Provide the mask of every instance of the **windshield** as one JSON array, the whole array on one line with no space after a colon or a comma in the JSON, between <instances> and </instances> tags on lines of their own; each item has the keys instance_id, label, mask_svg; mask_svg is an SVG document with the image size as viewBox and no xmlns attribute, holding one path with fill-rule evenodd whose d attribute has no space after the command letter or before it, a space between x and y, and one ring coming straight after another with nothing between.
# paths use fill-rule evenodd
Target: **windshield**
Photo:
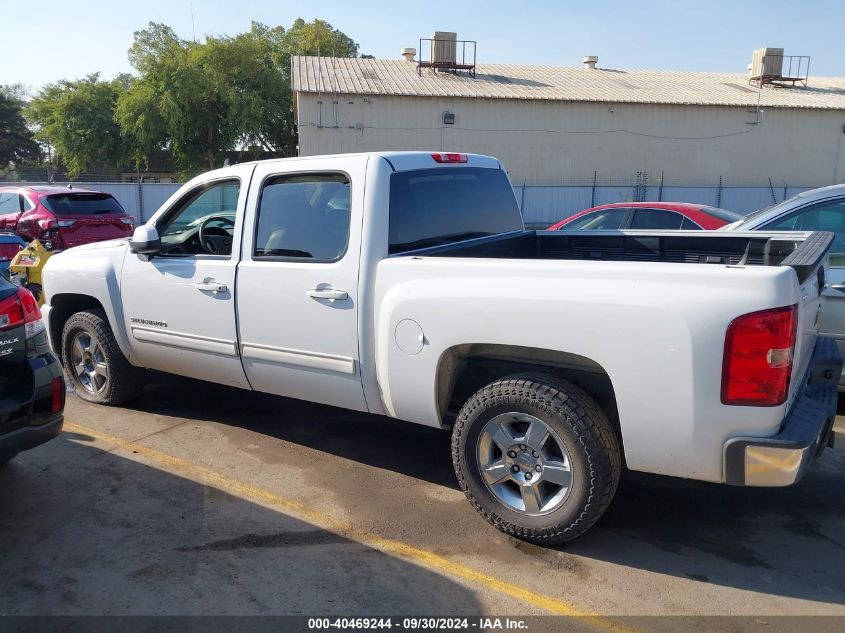
<instances>
[{"instance_id":1,"label":"windshield","mask_svg":"<svg viewBox=\"0 0 845 633\"><path fill-rule=\"evenodd\" d=\"M114 213L125 214L124 210L116 199L109 194L101 193L67 193L47 196L41 200L42 205L57 216L82 215L94 215L106 213Z\"/></svg>"},{"instance_id":2,"label":"windshield","mask_svg":"<svg viewBox=\"0 0 845 633\"><path fill-rule=\"evenodd\" d=\"M522 218L510 182L503 170L486 168L436 168L394 173L391 177L389 220L389 253L395 253L512 231L523 230Z\"/></svg>"},{"instance_id":3,"label":"windshield","mask_svg":"<svg viewBox=\"0 0 845 633\"><path fill-rule=\"evenodd\" d=\"M776 215L779 211L787 209L791 207L796 199L800 198L800 194L799 194L781 202L781 203L756 210L746 215L740 220L729 226L731 229L740 227L765 214L769 214Z\"/></svg>"}]
</instances>

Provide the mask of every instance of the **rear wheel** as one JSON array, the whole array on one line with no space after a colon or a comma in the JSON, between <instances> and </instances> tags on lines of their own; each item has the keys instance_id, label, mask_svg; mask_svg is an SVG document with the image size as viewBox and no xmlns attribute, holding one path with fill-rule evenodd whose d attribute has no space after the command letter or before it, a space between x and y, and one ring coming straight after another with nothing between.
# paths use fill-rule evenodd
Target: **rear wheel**
<instances>
[{"instance_id":1,"label":"rear wheel","mask_svg":"<svg viewBox=\"0 0 845 633\"><path fill-rule=\"evenodd\" d=\"M120 350L103 309L92 309L73 314L65 324L62 336L62 362L67 376L77 395L86 401L108 405L118 405L138 395L143 387L143 371L131 365Z\"/></svg>"},{"instance_id":2,"label":"rear wheel","mask_svg":"<svg viewBox=\"0 0 845 633\"><path fill-rule=\"evenodd\" d=\"M474 394L461 410L453 430L452 446L453 462L460 486L477 511L498 529L512 536L537 543L554 544L577 538L593 525L607 508L616 490L621 470L621 454L616 435L607 417L594 401L581 388L553 376L532 374L505 378L489 384Z\"/></svg>"}]
</instances>

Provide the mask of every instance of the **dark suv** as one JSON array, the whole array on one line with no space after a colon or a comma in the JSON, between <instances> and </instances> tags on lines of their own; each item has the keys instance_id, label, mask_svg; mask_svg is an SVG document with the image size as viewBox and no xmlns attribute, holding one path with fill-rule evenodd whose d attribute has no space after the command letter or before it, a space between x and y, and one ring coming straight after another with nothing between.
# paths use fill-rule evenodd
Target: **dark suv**
<instances>
[{"instance_id":1,"label":"dark suv","mask_svg":"<svg viewBox=\"0 0 845 633\"><path fill-rule=\"evenodd\" d=\"M60 364L50 350L45 325L35 298L28 290L16 287L0 276L0 464L8 462L19 452L39 445L58 435L62 428L65 397L65 385Z\"/></svg>"}]
</instances>

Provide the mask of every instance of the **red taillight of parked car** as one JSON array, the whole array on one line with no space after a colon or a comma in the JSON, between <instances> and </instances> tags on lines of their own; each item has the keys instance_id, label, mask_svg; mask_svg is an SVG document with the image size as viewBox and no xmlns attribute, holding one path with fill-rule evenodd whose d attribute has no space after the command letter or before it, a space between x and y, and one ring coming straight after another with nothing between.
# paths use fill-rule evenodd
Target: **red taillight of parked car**
<instances>
[{"instance_id":1,"label":"red taillight of parked car","mask_svg":"<svg viewBox=\"0 0 845 633\"><path fill-rule=\"evenodd\" d=\"M57 413L63 409L65 392L63 379L59 376L51 380L51 413Z\"/></svg>"},{"instance_id":2,"label":"red taillight of parked car","mask_svg":"<svg viewBox=\"0 0 845 633\"><path fill-rule=\"evenodd\" d=\"M6 331L18 327L23 324L23 310L17 295L15 294L0 301L0 332Z\"/></svg>"},{"instance_id":3,"label":"red taillight of parked car","mask_svg":"<svg viewBox=\"0 0 845 633\"><path fill-rule=\"evenodd\" d=\"M73 226L76 224L76 220L59 220L52 218L44 219L38 220L39 227L44 231L46 231L57 228L68 228Z\"/></svg>"},{"instance_id":4,"label":"red taillight of parked car","mask_svg":"<svg viewBox=\"0 0 845 633\"><path fill-rule=\"evenodd\" d=\"M721 402L726 405L775 406L785 403L788 394L796 335L796 305L745 314L733 320L728 327L725 342L721 388Z\"/></svg>"},{"instance_id":5,"label":"red taillight of parked car","mask_svg":"<svg viewBox=\"0 0 845 633\"><path fill-rule=\"evenodd\" d=\"M23 247L19 244L15 243L2 243L0 246L0 261L10 260L14 258L21 249Z\"/></svg>"},{"instance_id":6,"label":"red taillight of parked car","mask_svg":"<svg viewBox=\"0 0 845 633\"><path fill-rule=\"evenodd\" d=\"M46 329L37 302L31 292L24 288L19 288L16 294L0 301L0 331L6 331L24 325L26 338L30 339Z\"/></svg>"}]
</instances>

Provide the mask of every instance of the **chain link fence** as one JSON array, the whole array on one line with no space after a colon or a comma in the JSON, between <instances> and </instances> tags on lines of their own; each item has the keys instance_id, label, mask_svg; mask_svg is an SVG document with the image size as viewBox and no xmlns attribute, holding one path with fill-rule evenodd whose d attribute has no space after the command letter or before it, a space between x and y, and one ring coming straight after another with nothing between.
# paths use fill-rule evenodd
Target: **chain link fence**
<instances>
[{"instance_id":1,"label":"chain link fence","mask_svg":"<svg viewBox=\"0 0 845 633\"><path fill-rule=\"evenodd\" d=\"M592 182L578 181L552 185L514 185L514 191L527 225L533 228L544 227L590 207L614 202L653 201L690 202L720 207L743 214L775 204L811 187L767 184L755 186L727 185L682 185L651 182L640 172L629 183L596 179ZM137 221L142 222L150 218L155 212L182 184L171 182L115 182L114 177L107 178L94 176L84 181L63 182L25 181L4 184L70 186L76 188L92 189L112 194Z\"/></svg>"}]
</instances>

